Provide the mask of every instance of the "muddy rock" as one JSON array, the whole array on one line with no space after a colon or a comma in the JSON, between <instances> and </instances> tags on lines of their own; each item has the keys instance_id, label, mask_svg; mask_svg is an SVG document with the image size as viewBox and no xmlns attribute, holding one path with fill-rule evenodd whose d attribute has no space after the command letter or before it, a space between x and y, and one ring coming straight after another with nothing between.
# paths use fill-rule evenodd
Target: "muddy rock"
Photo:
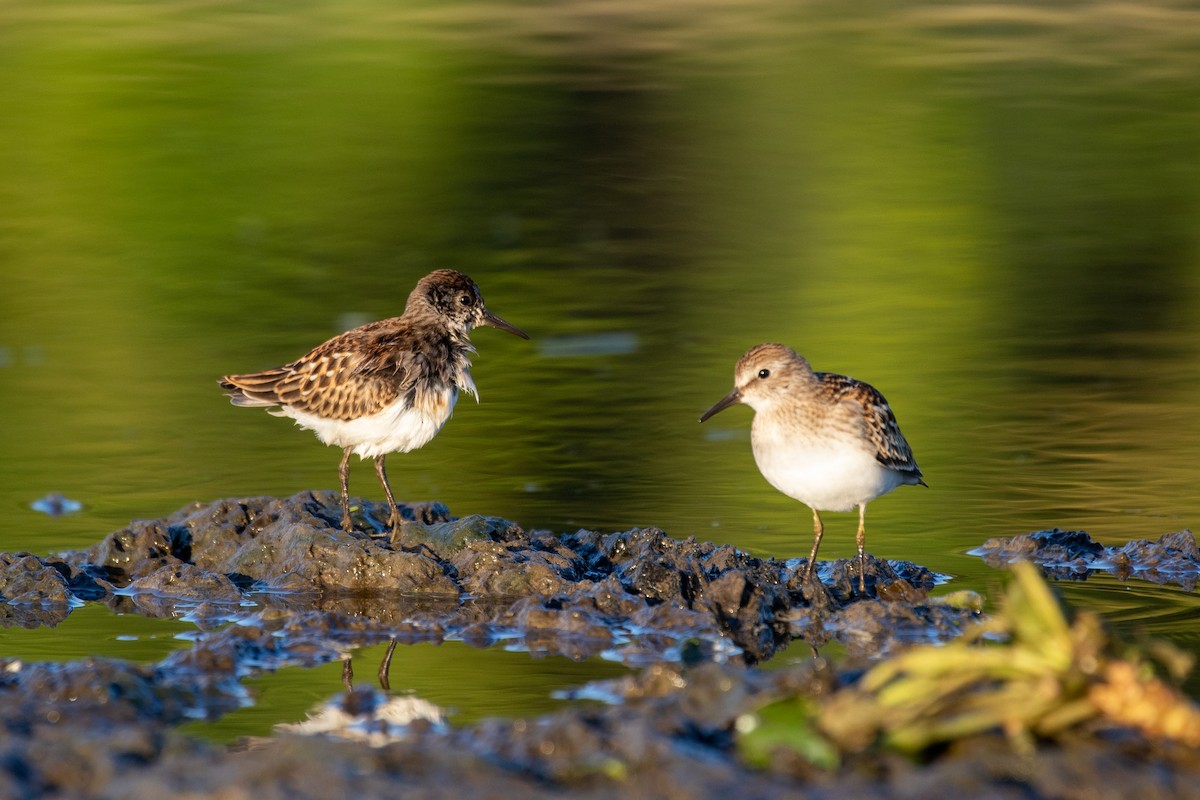
<instances>
[{"instance_id":1,"label":"muddy rock","mask_svg":"<svg viewBox=\"0 0 1200 800\"><path fill-rule=\"evenodd\" d=\"M18 604L0 603L0 628L21 628L32 629L40 627L54 627L67 619L71 612L71 607L66 604L52 604L48 605L34 604Z\"/></svg>"},{"instance_id":2,"label":"muddy rock","mask_svg":"<svg viewBox=\"0 0 1200 800\"><path fill-rule=\"evenodd\" d=\"M132 664L112 659L88 658L70 663L26 663L11 659L0 663L0 717L7 725L29 724L33 721L73 722L82 726L105 725L136 720L172 724L179 722L208 706L205 694L190 674L179 679L158 667ZM213 696L221 710L230 710L237 705L219 693Z\"/></svg>"},{"instance_id":3,"label":"muddy rock","mask_svg":"<svg viewBox=\"0 0 1200 800\"><path fill-rule=\"evenodd\" d=\"M766 659L797 635L819 644L833 637L851 644L890 635L899 641L957 634L955 623L938 624L932 613L899 614L894 607L862 605L852 618L838 621L844 611L872 598L921 605L936 576L918 565L867 559L867 593L857 592L857 561L822 564L817 576L800 586L799 564L756 558L726 545L673 538L655 527L605 534L583 530L564 535L532 531L497 517L471 516L455 520L441 504L403 504L405 523L399 537L390 537L378 524L387 514L383 505L356 500L355 531L342 531L336 494L306 491L289 498L248 498L191 505L162 520L135 522L90 549L62 556L59 584L89 592L88 600L108 596L114 586L137 599L132 610L153 615L173 614L172 603L234 603L240 600L271 608L329 608L336 597L370 596L358 613L377 621L394 620L400 629L423 628L432 635L481 641L517 636L533 648L577 655L609 649L641 664L662 657L679 658L685 644L695 640L689 651L717 658L739 657L751 664ZM413 596L451 597L453 605L433 617L412 617ZM54 580L56 572L35 559L26 565ZM940 616L966 621L972 612L945 609ZM871 612L878 616L874 626L860 617Z\"/></svg>"},{"instance_id":4,"label":"muddy rock","mask_svg":"<svg viewBox=\"0 0 1200 800\"><path fill-rule=\"evenodd\" d=\"M337 796L368 800L400 796L437 797L623 798L836 797L921 798L945 796L1020 798L1101 796L1195 798L1200 772L1193 753L1157 749L1136 737L1101 734L1056 742L1022 755L1000 734L970 737L919 763L870 751L851 756L833 770L819 770L793 757L752 770L740 761L733 743L739 719L768 700L803 688L815 696L832 690L840 679L821 659L768 673L731 664L706 663L692 670L662 664L589 688L591 696L608 696L606 704L578 705L532 719L489 719L459 728L445 725L433 704L360 686L319 706L312 717L334 708L341 723L326 716L321 726L301 725L227 749L184 737L161 720L179 719L185 703L171 702L165 673L187 674L185 663L142 669L95 661L86 665L99 679L81 682L82 669L14 677L9 669L0 680L0 719L12 735L0 739L0 790L13 797L135 798L185 796L202 800L233 797ZM387 712L398 698L420 708L403 721Z\"/></svg>"},{"instance_id":5,"label":"muddy rock","mask_svg":"<svg viewBox=\"0 0 1200 800\"><path fill-rule=\"evenodd\" d=\"M27 553L0 553L0 600L9 604L68 605L72 598L68 581L60 572L37 557Z\"/></svg>"},{"instance_id":6,"label":"muddy rock","mask_svg":"<svg viewBox=\"0 0 1200 800\"><path fill-rule=\"evenodd\" d=\"M419 520L404 521L400 543L408 549L423 544L444 555L453 555L471 542L483 540L497 542L515 541L522 539L522 530L514 523L495 516L470 515L463 518L426 524Z\"/></svg>"},{"instance_id":7,"label":"muddy rock","mask_svg":"<svg viewBox=\"0 0 1200 800\"><path fill-rule=\"evenodd\" d=\"M153 573L133 580L124 591L132 595L147 593L184 600L212 602L240 602L243 598L243 592L224 574L211 572L189 563L182 562L176 565L161 567Z\"/></svg>"},{"instance_id":8,"label":"muddy rock","mask_svg":"<svg viewBox=\"0 0 1200 800\"><path fill-rule=\"evenodd\" d=\"M221 766L198 783L217 795L246 776L246 759L205 750L169 730L186 718L219 716L245 701L241 680L257 671L326 663L357 647L387 641L409 643L457 639L483 647L504 639L531 650L582 658L602 654L636 667L667 663L697 667L691 695L677 708L568 713L526 723L496 721L467 730L429 730L388 746L400 763L421 765L451 786L531 786L529 780L602 787L601 795L621 796L633 775L671 796L721 785L733 792L748 782L772 787L777 778L749 776L725 756L715 759L705 748L728 745L732 721L753 695L744 666L768 659L798 633L855 641L873 618L873 635L904 636L906 625L928 626L928 617L896 614L889 603L863 603L879 596L924 600L924 577L917 566L868 562L868 591L860 598L845 569L823 567L832 583L798 586L795 566L646 528L617 533L528 531L493 516L453 519L441 505L403 506L407 524L394 541L378 523L387 516L381 505L358 501L353 532L342 531L334 494L303 493L287 499L251 498L189 506L165 519L135 522L89 549L48 559L16 554L3 561L13 597L60 597L63 616L81 600L102 600L121 612L163 616L189 615L201 630L191 646L150 667L95 660L68 665L15 665L0 684L0 723L32 726L29 739L76 754L74 762L51 762L18 747L4 763L21 765L0 773L36 793L51 787L82 796L149 796L195 770L197 753ZM306 770L295 759L312 757L309 742L282 735L255 750L289 777ZM478 762L478 774L454 779L448 754ZM379 779L378 796L394 793L397 779ZM76 735L45 720L70 720ZM4 602L0 611L12 616L23 605ZM10 624L55 624L30 617ZM142 767L119 769L131 757Z\"/></svg>"},{"instance_id":9,"label":"muddy rock","mask_svg":"<svg viewBox=\"0 0 1200 800\"><path fill-rule=\"evenodd\" d=\"M222 501L207 508L196 509L175 524L185 529L189 555L195 564L265 588L276 589L355 592L381 590L424 591L450 593L457 592L434 560L414 553L396 552L377 546L370 537L343 532L338 524L330 524L329 504L337 502L330 493L304 493L285 500L258 498L242 501ZM414 519L419 513L428 518L428 509L405 506L406 516Z\"/></svg>"},{"instance_id":10,"label":"muddy rock","mask_svg":"<svg viewBox=\"0 0 1200 800\"><path fill-rule=\"evenodd\" d=\"M186 561L180 556L186 547L179 530L171 531L159 521L135 521L125 528L110 535L88 552L86 563L99 569L108 581L122 587L132 580L152 573L165 566L175 566Z\"/></svg>"},{"instance_id":11,"label":"muddy rock","mask_svg":"<svg viewBox=\"0 0 1200 800\"><path fill-rule=\"evenodd\" d=\"M1095 541L1084 531L1067 531L1053 529L1007 538L992 538L970 553L981 556L989 566L1000 568L1016 560L1027 560L1041 565L1044 573L1057 579L1084 580L1093 572L1109 572L1122 581L1133 577L1159 584L1176 583L1191 592L1200 578L1200 552L1193 533L1187 530L1165 534L1155 541L1133 540L1119 547L1107 547Z\"/></svg>"},{"instance_id":12,"label":"muddy rock","mask_svg":"<svg viewBox=\"0 0 1200 800\"><path fill-rule=\"evenodd\" d=\"M537 551L514 551L500 543L489 541L470 541L456 553L452 563L463 591L474 596L518 596L535 595L546 596L570 590L560 573L571 571L571 565L549 563L544 555Z\"/></svg>"},{"instance_id":13,"label":"muddy rock","mask_svg":"<svg viewBox=\"0 0 1200 800\"><path fill-rule=\"evenodd\" d=\"M223 574L237 584L296 590L333 590L356 591L383 589L454 592L454 586L439 579L441 569L434 561L412 553L392 552L375 544L369 533L382 533L376 526L365 532L347 533L341 530L336 497L330 492L306 492L287 499L255 498L219 501L208 505L192 504L164 520L135 522L83 553L68 554L65 560L79 570L96 570L114 585L123 586L165 568L189 564L208 572ZM433 524L451 519L443 504L406 504L401 510L406 519ZM377 513L376 505L359 502L364 515Z\"/></svg>"},{"instance_id":14,"label":"muddy rock","mask_svg":"<svg viewBox=\"0 0 1200 800\"><path fill-rule=\"evenodd\" d=\"M229 572L248 577L261 587L272 588L351 592L389 590L442 593L457 593L457 588L446 576L436 560L420 554L387 550L366 539L355 538L341 532L301 522L288 525L276 523L238 551L225 565Z\"/></svg>"},{"instance_id":15,"label":"muddy rock","mask_svg":"<svg viewBox=\"0 0 1200 800\"><path fill-rule=\"evenodd\" d=\"M25 554L3 556L0 566L1 597L38 598L38 605L0 601L0 625L55 625L82 601L104 601L117 612L163 617L187 616L222 641L216 630L236 618L241 633L227 635L238 645L206 650L198 643L196 658L215 670L218 663L255 665L293 663L293 659L330 658L365 641L466 641L483 647L503 639L533 651L582 658L599 654L639 666L663 660L694 664L709 660L754 664L768 659L796 637L817 647L836 639L854 653L885 651L904 642L949 639L979 612L929 603L926 594L937 578L919 565L868 559L866 593L857 590L857 561L823 562L807 582L802 581L803 563L756 558L729 546L672 537L653 527L615 533L526 531L514 523L494 517L453 518L441 503L405 504L401 510L407 522L400 536L391 538L378 524L387 514L383 505L357 500L354 531L342 531L336 494L305 492L289 498L247 498L189 505L165 519L134 522L87 550L45 559ZM254 630L269 631L278 615L307 619L316 632L287 643L244 639Z\"/></svg>"},{"instance_id":16,"label":"muddy rock","mask_svg":"<svg viewBox=\"0 0 1200 800\"><path fill-rule=\"evenodd\" d=\"M916 603L865 600L848 606L830 622L826 632L845 645L850 656L863 657L886 655L909 644L945 641L956 637L962 632L964 617L959 609L929 601Z\"/></svg>"},{"instance_id":17,"label":"muddy rock","mask_svg":"<svg viewBox=\"0 0 1200 800\"><path fill-rule=\"evenodd\" d=\"M1024 558L1058 566L1078 565L1084 567L1090 562L1097 560L1105 551L1104 546L1096 542L1084 531L1066 531L1055 528L1009 538L997 537L988 540L975 551L981 554L994 554L1009 560Z\"/></svg>"},{"instance_id":18,"label":"muddy rock","mask_svg":"<svg viewBox=\"0 0 1200 800\"><path fill-rule=\"evenodd\" d=\"M740 571L730 570L719 575L704 586L697 606L710 612L722 629L728 630L733 639L755 643L749 650L756 653L773 652L778 644L790 638L788 626L785 620L791 604L790 593L776 581L755 581L752 576Z\"/></svg>"},{"instance_id":19,"label":"muddy rock","mask_svg":"<svg viewBox=\"0 0 1200 800\"><path fill-rule=\"evenodd\" d=\"M381 524L387 509L358 500L354 532L341 531L336 495L326 492L193 504L162 520L135 522L88 550L47 559L24 554L0 555L0 624L56 624L81 600L102 601L123 612L176 616L184 610L199 628L191 645L147 666L94 658L67 664L0 664L0 796L105 798L346 796L362 800L398 796L623 798L840 797L921 798L931 797L1196 796L1200 768L1193 754L1162 750L1126 732L1104 731L1018 755L1001 735L982 735L931 754L921 765L868 750L827 771L788 757L754 770L740 760L735 745L739 721L766 702L798 692L820 697L853 677L860 665L907 642L951 639L978 614L928 597L939 577L915 564L867 559L865 592L858 591L857 559L824 563L805 581L803 563L756 558L728 546L673 538L657 528L555 535L491 517L453 518L441 504L405 504L403 533L393 541ZM455 728L427 701L359 686L314 708L314 716L335 709L349 732L303 724L227 749L196 741L175 729L184 720L219 717L246 702L245 679L262 671L346 660L343 681L352 684L351 650L373 644L456 640L483 647L499 641L577 658L600 654L634 667L623 678L578 689L576 703L532 719L490 719ZM1139 574L1180 575L1198 560L1194 538L1185 532L1112 550L1077 535L1015 545L1071 565L1122 564ZM763 671L755 667L798 637L814 645L839 641L856 665L842 675L821 656ZM425 711L402 721L384 714L397 698ZM43 622L25 611L62 614Z\"/></svg>"}]
</instances>

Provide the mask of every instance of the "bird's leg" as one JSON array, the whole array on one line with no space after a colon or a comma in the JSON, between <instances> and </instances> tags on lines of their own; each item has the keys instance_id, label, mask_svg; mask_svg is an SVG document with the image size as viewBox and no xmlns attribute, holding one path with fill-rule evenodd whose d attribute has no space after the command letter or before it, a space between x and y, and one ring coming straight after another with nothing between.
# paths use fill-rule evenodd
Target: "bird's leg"
<instances>
[{"instance_id":1,"label":"bird's leg","mask_svg":"<svg viewBox=\"0 0 1200 800\"><path fill-rule=\"evenodd\" d=\"M818 512L814 507L813 511L814 533L814 540L812 549L809 558L803 582L807 583L812 576L815 566L816 558L821 540L823 535L823 524Z\"/></svg>"},{"instance_id":2,"label":"bird's leg","mask_svg":"<svg viewBox=\"0 0 1200 800\"><path fill-rule=\"evenodd\" d=\"M859 579L859 589L860 593L865 593L865 516L866 502L859 505L860 515L859 525L856 536L856 540L860 572Z\"/></svg>"},{"instance_id":3,"label":"bird's leg","mask_svg":"<svg viewBox=\"0 0 1200 800\"><path fill-rule=\"evenodd\" d=\"M399 530L401 523L401 515L388 481L385 466L385 462L386 454L378 456L375 460L375 466L377 475L383 488L390 506L390 514L389 523L392 538L398 535Z\"/></svg>"},{"instance_id":4,"label":"bird's leg","mask_svg":"<svg viewBox=\"0 0 1200 800\"><path fill-rule=\"evenodd\" d=\"M350 511L348 493L348 481L349 461L351 454L351 448L345 448L343 457L340 464L339 471L341 494L341 507L343 515L342 524L342 529L347 532L352 531L352 521L350 515Z\"/></svg>"},{"instance_id":5,"label":"bird's leg","mask_svg":"<svg viewBox=\"0 0 1200 800\"><path fill-rule=\"evenodd\" d=\"M385 691L390 691L390 666L393 654L397 645L397 640L393 638L389 643L387 650L379 668L378 677L381 686Z\"/></svg>"}]
</instances>

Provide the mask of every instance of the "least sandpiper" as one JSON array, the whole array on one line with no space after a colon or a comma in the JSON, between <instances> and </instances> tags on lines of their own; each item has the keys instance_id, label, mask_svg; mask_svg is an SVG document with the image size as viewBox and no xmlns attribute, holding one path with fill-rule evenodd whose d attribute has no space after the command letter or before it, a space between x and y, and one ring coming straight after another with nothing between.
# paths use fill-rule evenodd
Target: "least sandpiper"
<instances>
[{"instance_id":1,"label":"least sandpiper","mask_svg":"<svg viewBox=\"0 0 1200 800\"><path fill-rule=\"evenodd\" d=\"M758 468L769 483L784 494L809 506L813 512L814 541L803 579L810 580L824 529L819 511L859 511L857 542L859 562L859 592L865 591L865 511L868 503L904 484L927 484L884 396L869 384L838 374L814 372L807 360L788 347L770 342L750 349L739 361L735 370L735 388L700 417L700 423L737 402L749 405L755 412L751 433L752 447Z\"/></svg>"},{"instance_id":2,"label":"least sandpiper","mask_svg":"<svg viewBox=\"0 0 1200 800\"><path fill-rule=\"evenodd\" d=\"M395 537L402 519L386 475L385 460L388 453L413 451L429 442L450 417L460 390L478 397L470 372L470 354L475 351L468 338L473 327L485 324L527 339L529 335L487 310L477 284L461 272L443 268L423 277L409 296L402 316L362 325L328 340L302 357L283 366L262 372L222 377L219 382L235 406L279 408L271 414L293 418L300 427L312 430L323 443L344 448L339 470L343 530L352 530L348 496L348 469L351 453L371 459L390 506L390 529Z\"/></svg>"}]
</instances>

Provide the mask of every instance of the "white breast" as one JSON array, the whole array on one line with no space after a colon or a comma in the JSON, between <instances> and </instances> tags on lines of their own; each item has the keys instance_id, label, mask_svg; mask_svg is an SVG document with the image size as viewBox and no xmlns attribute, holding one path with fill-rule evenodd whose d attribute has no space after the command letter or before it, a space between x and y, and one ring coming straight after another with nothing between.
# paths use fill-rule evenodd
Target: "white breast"
<instances>
[{"instance_id":1,"label":"white breast","mask_svg":"<svg viewBox=\"0 0 1200 800\"><path fill-rule=\"evenodd\" d=\"M901 475L879 463L868 449L826 439L807 440L794 438L788 441L764 435L756 429L752 438L753 450L758 467L769 483L781 492L819 511L849 511L894 489L904 481Z\"/></svg>"},{"instance_id":2,"label":"white breast","mask_svg":"<svg viewBox=\"0 0 1200 800\"><path fill-rule=\"evenodd\" d=\"M458 394L456 388L444 396L428 398L411 406L406 405L403 398L374 414L351 420L332 420L284 407L275 413L293 418L300 427L312 430L323 443L343 448L349 447L356 454L363 458L372 458L394 452L407 452L422 447L432 439L451 416Z\"/></svg>"}]
</instances>

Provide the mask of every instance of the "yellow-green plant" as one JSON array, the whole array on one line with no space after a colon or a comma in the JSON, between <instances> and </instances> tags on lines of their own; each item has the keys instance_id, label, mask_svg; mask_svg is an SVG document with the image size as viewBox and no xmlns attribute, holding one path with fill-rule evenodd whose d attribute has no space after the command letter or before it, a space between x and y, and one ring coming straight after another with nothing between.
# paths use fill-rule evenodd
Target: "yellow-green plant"
<instances>
[{"instance_id":1,"label":"yellow-green plant","mask_svg":"<svg viewBox=\"0 0 1200 800\"><path fill-rule=\"evenodd\" d=\"M1148 736L1171 739L1200 747L1200 708L1155 674L1153 660L1146 653L1129 648L1119 654L1096 613L1080 610L1070 622L1036 567L1019 562L997 614L967 631L962 638L943 646L916 646L869 669L856 684L836 691L823 702L806 706L793 698L777 701L740 725L742 752L752 761L762 761L774 747L789 745L781 725L802 732L800 755L819 753L813 762L828 766L836 761L831 752L855 752L878 744L915 755L933 744L993 730L1005 731L1019 749L1031 749L1038 737L1051 737L1094 717L1138 729ZM1155 658L1180 676L1190 668L1190 660L1176 652L1163 659L1164 645L1159 644ZM829 742L829 748L813 744L814 736Z\"/></svg>"}]
</instances>

